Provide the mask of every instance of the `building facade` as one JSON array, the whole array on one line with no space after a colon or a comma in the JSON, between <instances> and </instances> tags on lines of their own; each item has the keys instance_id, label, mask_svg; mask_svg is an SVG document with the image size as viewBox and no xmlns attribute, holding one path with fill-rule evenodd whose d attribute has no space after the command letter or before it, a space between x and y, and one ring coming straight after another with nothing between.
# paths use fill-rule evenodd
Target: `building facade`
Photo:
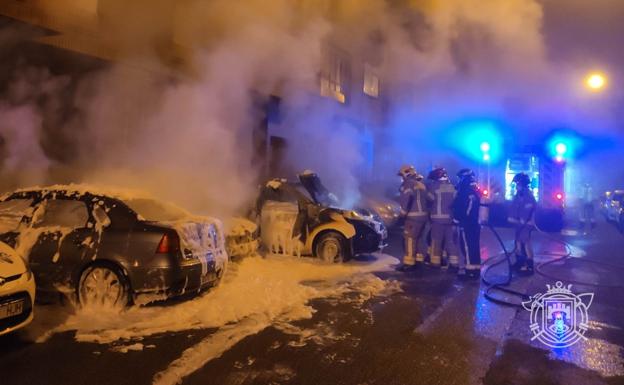
<instances>
[{"instance_id":1,"label":"building facade","mask_svg":"<svg viewBox=\"0 0 624 385\"><path fill-rule=\"evenodd\" d=\"M120 0L5 0L0 3L0 21L5 28L20 32L18 37L3 47L5 57L14 58L3 64L5 77L0 79L0 90L6 89L12 69L27 62L30 66L46 68L54 75L66 76L77 84L83 75L114 65L123 66L141 76L167 76L172 79L193 77L196 72L191 39L185 28L185 13L179 0L135 0L131 2ZM371 56L371 51L355 52L338 36L330 34L322 46L320 69L316 75L317 81L314 86L300 91L312 100L317 110L324 114L324 124L346 128L356 140L356 144L363 160L356 171L359 178L366 180L372 177L375 159L375 144L386 122L387 100L379 68L380 57ZM262 178L278 175L288 175L294 173L285 156L296 132L292 127L293 121L287 118L288 96L279 89L261 90L250 89L256 108L264 112L248 129L253 141L254 163L262 165ZM301 0L298 4L301 10L331 19L335 11L330 1L312 2L308 0ZM158 62L140 60L144 50L159 58ZM62 162L65 155L47 149L49 156ZM50 135L52 141L58 140L58 135ZM54 131L54 122L50 122L49 130ZM71 114L71 105L66 113Z\"/></svg>"}]
</instances>

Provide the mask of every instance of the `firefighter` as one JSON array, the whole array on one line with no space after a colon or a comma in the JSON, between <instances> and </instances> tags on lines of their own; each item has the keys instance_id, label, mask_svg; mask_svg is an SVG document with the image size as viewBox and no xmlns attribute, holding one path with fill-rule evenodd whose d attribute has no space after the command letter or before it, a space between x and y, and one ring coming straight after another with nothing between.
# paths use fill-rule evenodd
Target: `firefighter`
<instances>
[{"instance_id":1,"label":"firefighter","mask_svg":"<svg viewBox=\"0 0 624 385\"><path fill-rule=\"evenodd\" d=\"M405 219L404 228L404 235L405 255L403 259L403 267L409 267L424 262L425 248L422 241L424 230L428 220L426 187L423 182L423 176L418 173L413 166L405 165L399 171L398 175L402 177L402 184L400 188L400 200L402 212Z\"/></svg>"},{"instance_id":2,"label":"firefighter","mask_svg":"<svg viewBox=\"0 0 624 385\"><path fill-rule=\"evenodd\" d=\"M530 186L531 182L530 177L525 173L518 173L514 177L512 182L515 183L516 191L512 201L510 212L509 222L515 225L515 249L516 260L514 267L520 274L527 275L533 274L534 265L533 260L534 255L532 246L531 237L533 231L535 227L534 223L534 219L537 203Z\"/></svg>"},{"instance_id":3,"label":"firefighter","mask_svg":"<svg viewBox=\"0 0 624 385\"><path fill-rule=\"evenodd\" d=\"M477 186L475 174L471 169L462 169L457 174L459 181L457 187L457 193L452 205L453 218L460 230L459 243L462 255L459 261L458 277L462 278L471 278L478 279L480 276L481 260L480 251L480 230L479 218L480 196Z\"/></svg>"},{"instance_id":4,"label":"firefighter","mask_svg":"<svg viewBox=\"0 0 624 385\"><path fill-rule=\"evenodd\" d=\"M590 184L587 183L583 185L581 193L581 200L580 221L581 229L586 235L587 231L587 223L590 222L590 230L596 227L596 222L594 212L594 205L593 192L592 188Z\"/></svg>"},{"instance_id":5,"label":"firefighter","mask_svg":"<svg viewBox=\"0 0 624 385\"><path fill-rule=\"evenodd\" d=\"M441 266L443 250L448 255L448 265L453 268L457 268L459 262L457 246L454 237L454 229L452 215L452 205L455 198L456 192L455 188L450 181L447 173L444 168L439 167L434 169L429 173L427 187L428 193L431 228L432 249L430 261L432 266L437 267Z\"/></svg>"}]
</instances>

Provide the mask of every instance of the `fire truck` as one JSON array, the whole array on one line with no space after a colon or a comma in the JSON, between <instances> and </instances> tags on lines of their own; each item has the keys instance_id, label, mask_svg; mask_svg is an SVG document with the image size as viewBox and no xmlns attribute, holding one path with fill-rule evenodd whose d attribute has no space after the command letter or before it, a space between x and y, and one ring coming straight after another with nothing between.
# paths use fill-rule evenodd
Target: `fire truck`
<instances>
[{"instance_id":1,"label":"fire truck","mask_svg":"<svg viewBox=\"0 0 624 385\"><path fill-rule=\"evenodd\" d=\"M511 200L515 194L515 184L511 182L516 174L522 172L526 173L531 178L531 185L535 199L539 202L542 207L561 208L565 207L565 173L566 165L564 159L557 157L553 158L539 155L535 153L515 153L507 159L505 170L505 200Z\"/></svg>"},{"instance_id":2,"label":"fire truck","mask_svg":"<svg viewBox=\"0 0 624 385\"><path fill-rule=\"evenodd\" d=\"M564 210L565 206L565 194L564 189L566 164L562 158L551 158L531 152L524 152L511 155L506 159L504 173L504 186L500 186L497 181L503 178L493 178L493 185L488 184L493 191L482 189L484 195L483 204L480 213L480 220L482 224L486 224L496 227L510 227L514 226L508 221L511 200L516 192L516 185L512 182L516 173L525 172L530 178L532 191L538 203L538 208L535 213L535 222L539 229L546 232L557 233L563 229L565 220Z\"/></svg>"}]
</instances>

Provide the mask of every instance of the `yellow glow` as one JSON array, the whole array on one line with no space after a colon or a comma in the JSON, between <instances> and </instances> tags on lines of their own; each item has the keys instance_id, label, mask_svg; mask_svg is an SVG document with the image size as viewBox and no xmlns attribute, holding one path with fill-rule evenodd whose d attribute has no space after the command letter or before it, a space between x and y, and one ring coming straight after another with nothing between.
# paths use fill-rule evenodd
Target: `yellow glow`
<instances>
[{"instance_id":1,"label":"yellow glow","mask_svg":"<svg viewBox=\"0 0 624 385\"><path fill-rule=\"evenodd\" d=\"M592 90L600 90L604 88L606 84L607 81L605 75L601 73L590 73L585 80L586 87Z\"/></svg>"}]
</instances>

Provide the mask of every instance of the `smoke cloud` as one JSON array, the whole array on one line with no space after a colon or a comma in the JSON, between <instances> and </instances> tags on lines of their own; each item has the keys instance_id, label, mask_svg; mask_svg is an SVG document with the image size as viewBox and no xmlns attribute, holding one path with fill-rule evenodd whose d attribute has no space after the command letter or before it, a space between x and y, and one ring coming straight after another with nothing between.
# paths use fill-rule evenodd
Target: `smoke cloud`
<instances>
[{"instance_id":1,"label":"smoke cloud","mask_svg":"<svg viewBox=\"0 0 624 385\"><path fill-rule=\"evenodd\" d=\"M520 143L543 137L554 127L590 127L593 133L610 133L618 126L613 104L588 101L590 96L577 87L578 64L553 61L543 34L544 13L540 2L530 0L374 0L299 1L279 0L204 1L140 0L128 2L109 0L97 5L100 29L95 32L100 50L115 59L73 79L51 73L43 64L33 70L38 76L27 75L23 64L16 61L0 103L0 127L3 188L71 181L143 188L195 211L225 216L242 212L255 195L255 187L266 171L254 154L253 130L265 116L257 95L280 95L280 122L274 130L288 138L284 170L315 169L330 188L350 203L356 201L361 180L392 179L400 163L413 162L423 171L435 163L454 168L467 161L439 140L460 121L486 118L503 123L507 138ZM328 45L343 50L352 61L371 64L380 75L382 99L377 101L381 119L371 126L353 123L347 106L319 95L319 75L323 69L323 52ZM63 19L69 25L93 25L94 9L87 0ZM350 95L357 95L361 85L360 72L351 74ZM47 6L43 12L58 14L60 7ZM21 40L33 38L20 30ZM363 116L364 109L353 114Z\"/></svg>"}]
</instances>

